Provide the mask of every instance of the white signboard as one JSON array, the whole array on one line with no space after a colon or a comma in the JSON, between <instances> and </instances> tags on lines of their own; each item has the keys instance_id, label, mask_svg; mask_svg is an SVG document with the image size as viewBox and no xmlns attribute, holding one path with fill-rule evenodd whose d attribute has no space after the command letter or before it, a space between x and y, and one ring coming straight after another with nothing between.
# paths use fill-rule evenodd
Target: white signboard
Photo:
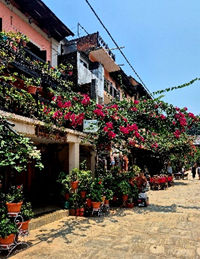
<instances>
[{"instance_id":1,"label":"white signboard","mask_svg":"<svg viewBox=\"0 0 200 259\"><path fill-rule=\"evenodd\" d=\"M96 120L84 120L83 123L83 132L90 133L94 133L98 131L98 121Z\"/></svg>"}]
</instances>

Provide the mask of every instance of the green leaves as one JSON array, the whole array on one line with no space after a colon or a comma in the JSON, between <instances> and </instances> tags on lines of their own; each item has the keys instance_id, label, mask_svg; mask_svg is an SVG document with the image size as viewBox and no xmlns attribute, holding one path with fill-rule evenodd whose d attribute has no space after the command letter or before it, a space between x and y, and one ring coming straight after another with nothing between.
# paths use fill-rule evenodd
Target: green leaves
<instances>
[{"instance_id":1,"label":"green leaves","mask_svg":"<svg viewBox=\"0 0 200 259\"><path fill-rule=\"evenodd\" d=\"M27 170L27 164L32 161L35 161L35 166L41 169L43 168L43 166L41 162L41 155L40 151L36 148L30 140L30 139L24 137L20 135L18 135L11 131L10 128L5 126L6 121L2 118L0 118L0 144L1 142L0 151L0 167L8 167L17 171L17 172L21 172L25 170Z\"/></svg>"}]
</instances>

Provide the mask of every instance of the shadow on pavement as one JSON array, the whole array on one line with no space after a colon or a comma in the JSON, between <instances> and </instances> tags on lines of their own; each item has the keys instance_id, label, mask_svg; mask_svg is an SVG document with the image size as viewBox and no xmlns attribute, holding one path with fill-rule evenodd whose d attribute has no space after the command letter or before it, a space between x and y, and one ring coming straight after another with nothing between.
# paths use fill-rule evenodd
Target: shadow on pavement
<instances>
[{"instance_id":1,"label":"shadow on pavement","mask_svg":"<svg viewBox=\"0 0 200 259\"><path fill-rule=\"evenodd\" d=\"M184 182L179 182L181 181L177 182L174 182L174 186L175 186L185 185L183 186L188 185L188 183Z\"/></svg>"},{"instance_id":2,"label":"shadow on pavement","mask_svg":"<svg viewBox=\"0 0 200 259\"><path fill-rule=\"evenodd\" d=\"M152 204L151 204L147 207L143 207L138 208L138 207L134 209L134 212L138 214L142 214L146 212L160 212L169 213L173 213L177 212L177 205L175 204L173 204L169 206L164 206Z\"/></svg>"}]
</instances>

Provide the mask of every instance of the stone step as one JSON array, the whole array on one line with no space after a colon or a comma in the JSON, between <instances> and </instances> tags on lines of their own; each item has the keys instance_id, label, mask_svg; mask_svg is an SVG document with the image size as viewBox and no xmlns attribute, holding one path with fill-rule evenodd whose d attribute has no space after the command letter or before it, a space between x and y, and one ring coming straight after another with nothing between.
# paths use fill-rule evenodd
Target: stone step
<instances>
[{"instance_id":1,"label":"stone step","mask_svg":"<svg viewBox=\"0 0 200 259\"><path fill-rule=\"evenodd\" d=\"M29 224L29 231L34 230L41 227L45 225L61 219L67 216L69 216L69 210L65 210L62 209L42 215L31 220Z\"/></svg>"}]
</instances>

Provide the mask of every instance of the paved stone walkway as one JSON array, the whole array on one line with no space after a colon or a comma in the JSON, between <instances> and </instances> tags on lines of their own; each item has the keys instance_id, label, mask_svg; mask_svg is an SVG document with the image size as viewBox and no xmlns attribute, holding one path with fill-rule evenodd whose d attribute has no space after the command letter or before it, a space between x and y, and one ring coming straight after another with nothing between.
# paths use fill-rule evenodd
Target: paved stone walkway
<instances>
[{"instance_id":1,"label":"paved stone walkway","mask_svg":"<svg viewBox=\"0 0 200 259\"><path fill-rule=\"evenodd\" d=\"M61 220L47 225L37 230L32 231L27 240L33 245L29 248L11 257L13 259L73 259L85 258L111 259L115 258L120 259L174 258L200 258L200 180L177 180L175 186L165 191L150 191L149 194L151 204L148 208L119 209L111 212L110 216L98 218L83 218L67 217Z\"/></svg>"}]
</instances>

